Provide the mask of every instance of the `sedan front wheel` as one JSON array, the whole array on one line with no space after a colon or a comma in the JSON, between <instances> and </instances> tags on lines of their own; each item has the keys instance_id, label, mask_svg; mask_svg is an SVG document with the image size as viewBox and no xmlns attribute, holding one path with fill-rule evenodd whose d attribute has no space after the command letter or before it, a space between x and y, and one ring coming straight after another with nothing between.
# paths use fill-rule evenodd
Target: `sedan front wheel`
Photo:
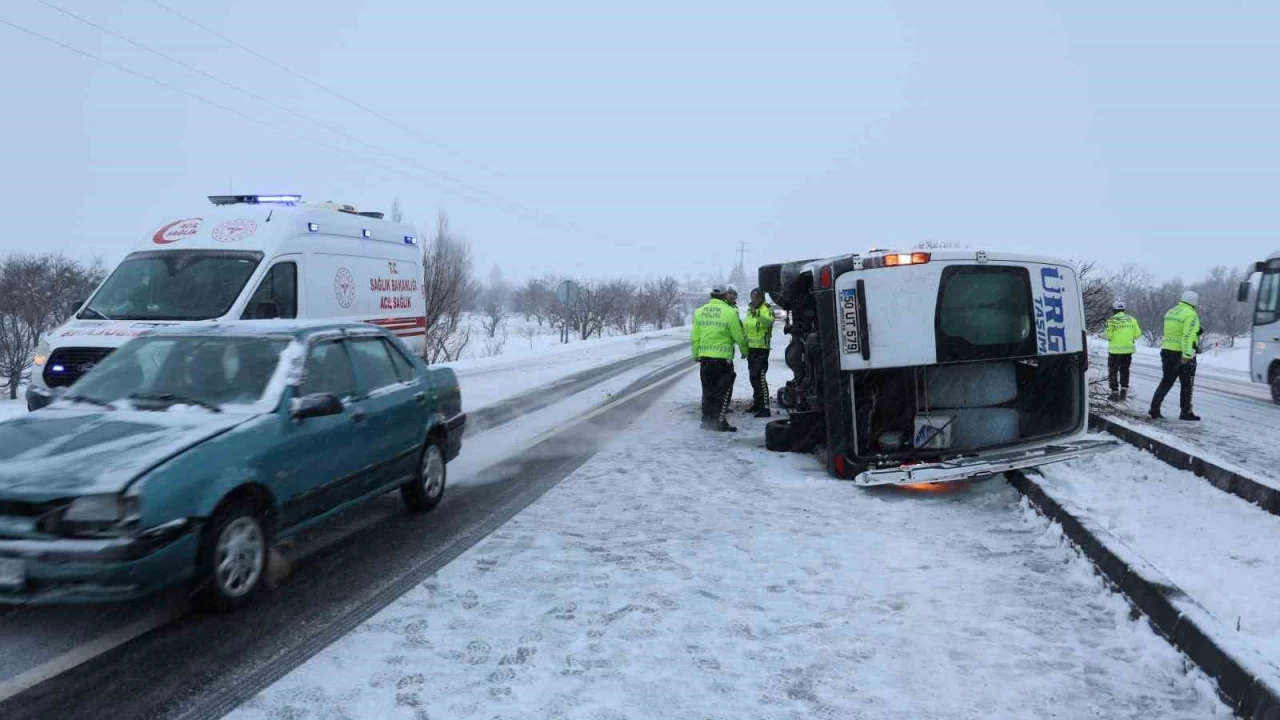
<instances>
[{"instance_id":1,"label":"sedan front wheel","mask_svg":"<svg viewBox=\"0 0 1280 720\"><path fill-rule=\"evenodd\" d=\"M249 504L236 503L218 512L210 522L201 544L195 601L199 606L213 610L230 610L247 603L262 586L266 573L269 549L268 536L259 513Z\"/></svg>"}]
</instances>

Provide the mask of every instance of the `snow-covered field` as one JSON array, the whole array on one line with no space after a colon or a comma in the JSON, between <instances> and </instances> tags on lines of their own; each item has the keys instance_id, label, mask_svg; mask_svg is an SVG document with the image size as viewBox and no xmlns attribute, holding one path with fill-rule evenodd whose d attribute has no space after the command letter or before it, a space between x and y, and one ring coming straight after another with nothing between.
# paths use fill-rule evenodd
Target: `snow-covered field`
<instances>
[{"instance_id":1,"label":"snow-covered field","mask_svg":"<svg viewBox=\"0 0 1280 720\"><path fill-rule=\"evenodd\" d=\"M462 354L461 362L492 358L507 358L541 354L552 351L561 346L559 329L548 322L539 325L536 320L526 320L520 315L509 315L504 319L493 337L489 337L483 326L483 317L474 313L468 313L462 317L466 327L470 332L470 339ZM570 344L629 337L612 328L604 328L604 338L594 338L583 342L575 332L570 332ZM687 336L689 328L685 327L681 331Z\"/></svg>"},{"instance_id":2,"label":"snow-covered field","mask_svg":"<svg viewBox=\"0 0 1280 720\"><path fill-rule=\"evenodd\" d=\"M1148 453L1126 446L1114 451L1066 464L1046 467L1041 485L1051 495L1091 518L1168 577L1216 617L1220 629L1245 639L1270 663L1275 677L1280 678L1280 604L1275 596L1280 589L1280 518L1217 488L1187 472L1176 470Z\"/></svg>"},{"instance_id":3,"label":"snow-covered field","mask_svg":"<svg viewBox=\"0 0 1280 720\"><path fill-rule=\"evenodd\" d=\"M233 713L234 718L729 718L1227 717L1209 681L1151 631L1066 543L1059 528L1040 517L1005 483L994 480L952 493L869 492L829 479L809 456L769 454L762 448L762 421L739 417L737 435L710 435L696 429L698 382L693 373L639 417L628 432L520 515L441 571ZM747 397L745 372L734 396ZM784 379L775 360L775 383Z\"/></svg>"}]
</instances>

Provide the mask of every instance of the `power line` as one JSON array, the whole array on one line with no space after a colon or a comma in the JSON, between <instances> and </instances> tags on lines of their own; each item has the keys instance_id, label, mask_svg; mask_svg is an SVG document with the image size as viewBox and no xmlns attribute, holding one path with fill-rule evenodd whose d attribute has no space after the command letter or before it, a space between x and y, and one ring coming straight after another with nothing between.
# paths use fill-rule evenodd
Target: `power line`
<instances>
[{"instance_id":1,"label":"power line","mask_svg":"<svg viewBox=\"0 0 1280 720\"><path fill-rule=\"evenodd\" d=\"M0 24L113 68L121 72L156 85L202 103L235 115L252 123L263 126L304 142L403 177L460 197L464 197L451 188L444 187L429 179L384 164L350 152L339 147L304 136L289 129L252 116L237 109L217 102L99 56L72 46L0 17Z\"/></svg>"},{"instance_id":2,"label":"power line","mask_svg":"<svg viewBox=\"0 0 1280 720\"><path fill-rule=\"evenodd\" d=\"M326 86L295 70L278 62L207 26L158 0L147 0L152 4L191 25L231 45L279 70L292 76L364 112L416 137L423 142L445 152L499 175L502 173L464 155L445 144L435 140L331 88Z\"/></svg>"},{"instance_id":3,"label":"power line","mask_svg":"<svg viewBox=\"0 0 1280 720\"><path fill-rule=\"evenodd\" d=\"M543 216L535 209L473 185L431 168L383 147L365 141L350 133L313 118L263 96L243 88L183 61L175 58L45 0L32 0L37 3L176 65L278 110L378 152L472 192L489 198L507 207L499 209L520 211L537 220L543 220ZM550 217L545 218L561 225L567 225Z\"/></svg>"}]
</instances>

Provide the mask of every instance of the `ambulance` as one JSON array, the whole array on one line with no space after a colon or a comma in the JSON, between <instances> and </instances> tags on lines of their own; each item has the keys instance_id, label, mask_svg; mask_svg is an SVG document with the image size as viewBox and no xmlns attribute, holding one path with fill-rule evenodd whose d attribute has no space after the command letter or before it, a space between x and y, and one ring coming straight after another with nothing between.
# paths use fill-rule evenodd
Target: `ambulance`
<instances>
[{"instance_id":1,"label":"ambulance","mask_svg":"<svg viewBox=\"0 0 1280 720\"><path fill-rule=\"evenodd\" d=\"M1088 415L1087 351L1080 280L1070 263L1047 258L963 250L931 252L879 251L760 267L758 284L790 318L784 330L791 336L784 357L794 376L777 394L789 417L766 425L766 446L773 450L817 453L831 474L865 486L927 484L978 479L1073 458L1111 446L1111 441L1086 439Z\"/></svg>"},{"instance_id":2,"label":"ambulance","mask_svg":"<svg viewBox=\"0 0 1280 720\"><path fill-rule=\"evenodd\" d=\"M26 404L31 411L44 406L123 343L151 329L185 324L293 319L364 321L390 330L421 355L426 331L419 242L410 226L385 220L382 213L359 211L349 204L305 204L299 195L210 196L211 207L172 220L155 229L111 273L71 319L42 337L34 354Z\"/></svg>"}]
</instances>

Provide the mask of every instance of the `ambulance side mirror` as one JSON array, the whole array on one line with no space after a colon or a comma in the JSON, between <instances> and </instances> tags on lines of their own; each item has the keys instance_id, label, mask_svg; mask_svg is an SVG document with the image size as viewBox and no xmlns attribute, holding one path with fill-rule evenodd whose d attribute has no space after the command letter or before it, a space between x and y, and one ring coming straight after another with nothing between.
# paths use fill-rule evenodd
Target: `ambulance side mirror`
<instances>
[{"instance_id":1,"label":"ambulance side mirror","mask_svg":"<svg viewBox=\"0 0 1280 720\"><path fill-rule=\"evenodd\" d=\"M1247 280L1240 283L1238 290L1237 299L1240 302L1248 302L1251 289L1250 283Z\"/></svg>"}]
</instances>

